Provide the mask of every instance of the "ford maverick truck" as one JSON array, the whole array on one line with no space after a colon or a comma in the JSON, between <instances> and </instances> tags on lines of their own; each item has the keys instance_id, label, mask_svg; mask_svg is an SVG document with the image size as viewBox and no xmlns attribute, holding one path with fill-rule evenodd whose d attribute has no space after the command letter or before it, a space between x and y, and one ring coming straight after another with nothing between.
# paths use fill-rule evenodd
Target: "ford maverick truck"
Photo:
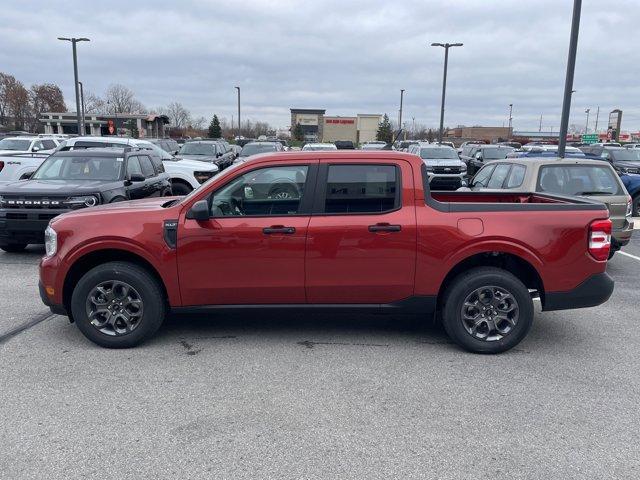
<instances>
[{"instance_id":1,"label":"ford maverick truck","mask_svg":"<svg viewBox=\"0 0 640 480\"><path fill-rule=\"evenodd\" d=\"M46 255L40 263L40 294L52 311L69 317L91 341L106 347L134 347L159 329L167 312L212 312L233 309L268 310L365 311L420 314L426 319L440 319L452 340L469 351L494 354L514 347L525 337L533 322L535 297L546 311L596 306L609 299L614 283L605 271L611 242L611 225L605 205L585 199L538 193L431 192L424 163L415 155L389 151L338 151L330 152L284 152L260 155L226 170L186 197L144 199L80 210L53 218L46 232Z\"/></svg>"}]
</instances>

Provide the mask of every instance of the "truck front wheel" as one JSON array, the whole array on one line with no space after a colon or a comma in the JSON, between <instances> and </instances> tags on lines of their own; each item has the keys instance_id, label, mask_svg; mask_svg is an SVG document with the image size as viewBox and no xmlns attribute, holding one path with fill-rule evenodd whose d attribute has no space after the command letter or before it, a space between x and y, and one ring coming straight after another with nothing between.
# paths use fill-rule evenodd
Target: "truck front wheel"
<instances>
[{"instance_id":1,"label":"truck front wheel","mask_svg":"<svg viewBox=\"0 0 640 480\"><path fill-rule=\"evenodd\" d=\"M157 280L145 269L135 264L127 262L110 262L95 267L87 272L76 285L71 298L71 311L76 324L81 331L88 339L101 346L111 348L126 348L136 346L154 334L163 323L166 307L162 289Z\"/></svg>"},{"instance_id":2,"label":"truck front wheel","mask_svg":"<svg viewBox=\"0 0 640 480\"><path fill-rule=\"evenodd\" d=\"M27 244L19 243L10 243L6 244L2 243L4 244L0 244L0 249L6 252L11 253L17 253L21 252L25 250L27 246Z\"/></svg>"},{"instance_id":3,"label":"truck front wheel","mask_svg":"<svg viewBox=\"0 0 640 480\"><path fill-rule=\"evenodd\" d=\"M532 325L534 312L533 303L527 287L516 277L508 271L493 267L478 267L461 274L454 279L445 293L443 308L443 321L446 332L453 341L463 348L472 352L496 354L506 351L517 345L526 336Z\"/></svg>"}]
</instances>

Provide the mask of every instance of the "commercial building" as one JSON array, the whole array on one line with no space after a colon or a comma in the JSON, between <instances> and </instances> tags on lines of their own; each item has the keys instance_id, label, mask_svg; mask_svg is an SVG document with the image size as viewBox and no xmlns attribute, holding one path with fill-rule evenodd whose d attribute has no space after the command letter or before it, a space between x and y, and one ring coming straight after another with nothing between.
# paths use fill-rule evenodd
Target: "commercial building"
<instances>
[{"instance_id":1,"label":"commercial building","mask_svg":"<svg viewBox=\"0 0 640 480\"><path fill-rule=\"evenodd\" d=\"M362 143L375 141L379 125L382 122L383 116L379 114L358 114L357 117L358 143Z\"/></svg>"},{"instance_id":2,"label":"commercial building","mask_svg":"<svg viewBox=\"0 0 640 480\"><path fill-rule=\"evenodd\" d=\"M131 114L119 113L112 115L99 115L93 114L85 115L85 135L107 136L125 133L131 120L135 122L140 138L163 138L165 134L165 125L169 124L169 118L165 115ZM44 134L78 134L76 112L44 112L39 120L44 125Z\"/></svg>"},{"instance_id":3,"label":"commercial building","mask_svg":"<svg viewBox=\"0 0 640 480\"><path fill-rule=\"evenodd\" d=\"M351 141L354 145L358 143L358 138L357 117L348 117L332 116L332 117L323 117L322 140L324 142L347 141Z\"/></svg>"},{"instance_id":4,"label":"commercial building","mask_svg":"<svg viewBox=\"0 0 640 480\"><path fill-rule=\"evenodd\" d=\"M487 142L494 143L500 141L506 141L512 137L512 129L508 127L490 127L476 126L470 127L461 126L449 129L445 132L445 136L450 139L453 138L461 138L486 141Z\"/></svg>"},{"instance_id":5,"label":"commercial building","mask_svg":"<svg viewBox=\"0 0 640 480\"><path fill-rule=\"evenodd\" d=\"M307 141L316 141L319 139L323 138L323 120L326 109L295 109L290 109L291 115L291 131L297 126L295 125L300 125L304 134L304 139Z\"/></svg>"}]
</instances>

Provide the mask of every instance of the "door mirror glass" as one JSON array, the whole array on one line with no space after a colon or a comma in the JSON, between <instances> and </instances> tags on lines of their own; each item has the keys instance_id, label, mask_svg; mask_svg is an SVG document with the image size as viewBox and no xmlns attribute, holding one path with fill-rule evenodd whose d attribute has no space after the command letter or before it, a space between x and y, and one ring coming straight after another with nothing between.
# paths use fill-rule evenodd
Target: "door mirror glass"
<instances>
[{"instance_id":1,"label":"door mirror glass","mask_svg":"<svg viewBox=\"0 0 640 480\"><path fill-rule=\"evenodd\" d=\"M187 213L186 216L187 219L192 219L198 221L207 221L210 217L209 212L209 208L208 204L206 200L201 200L194 203Z\"/></svg>"}]
</instances>

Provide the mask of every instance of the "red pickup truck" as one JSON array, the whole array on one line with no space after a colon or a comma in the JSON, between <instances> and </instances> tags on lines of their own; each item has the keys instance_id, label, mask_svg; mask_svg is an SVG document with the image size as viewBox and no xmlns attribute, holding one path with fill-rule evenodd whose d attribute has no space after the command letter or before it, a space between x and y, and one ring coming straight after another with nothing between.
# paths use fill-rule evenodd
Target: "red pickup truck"
<instances>
[{"instance_id":1,"label":"red pickup truck","mask_svg":"<svg viewBox=\"0 0 640 480\"><path fill-rule=\"evenodd\" d=\"M46 232L46 255L39 266L41 299L56 313L68 315L91 341L106 347L132 347L156 332L168 311L210 312L232 309L299 309L417 313L427 318L441 318L448 335L458 344L471 352L502 353L520 342L531 327L534 315L533 298L539 297L543 310L591 307L607 301L613 290L613 281L605 271L610 245L611 224L605 205L572 197L522 193L429 192L426 168L418 156L389 151L290 152L263 155L228 169L185 197L150 199L89 208L54 218Z\"/></svg>"}]
</instances>

